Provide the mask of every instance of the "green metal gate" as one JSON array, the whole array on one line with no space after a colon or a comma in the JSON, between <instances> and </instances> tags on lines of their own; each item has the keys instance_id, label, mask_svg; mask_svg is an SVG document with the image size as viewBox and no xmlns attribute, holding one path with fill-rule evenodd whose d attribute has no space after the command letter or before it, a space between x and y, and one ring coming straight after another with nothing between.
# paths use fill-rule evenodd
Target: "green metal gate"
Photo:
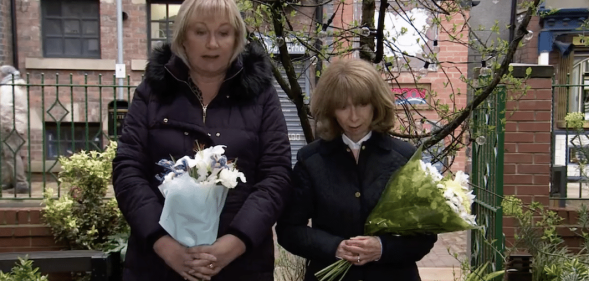
<instances>
[{"instance_id":1,"label":"green metal gate","mask_svg":"<svg viewBox=\"0 0 589 281\"><path fill-rule=\"evenodd\" d=\"M499 86L473 113L473 135L476 141L472 143L472 167L471 180L476 198L473 208L473 214L477 216L477 225L482 226L482 230L471 230L471 265L477 267L487 262L491 263L487 270L489 272L502 269L503 265L501 254L504 249L504 235L502 229L502 215L501 203L503 192L504 132L506 90L504 86Z\"/></svg>"}]
</instances>

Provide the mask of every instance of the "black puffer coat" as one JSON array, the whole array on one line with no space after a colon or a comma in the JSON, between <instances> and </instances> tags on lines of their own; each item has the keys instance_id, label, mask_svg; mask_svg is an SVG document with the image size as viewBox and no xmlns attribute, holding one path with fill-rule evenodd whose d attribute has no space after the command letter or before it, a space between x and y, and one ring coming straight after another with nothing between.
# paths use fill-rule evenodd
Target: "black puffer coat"
<instances>
[{"instance_id":1,"label":"black puffer coat","mask_svg":"<svg viewBox=\"0 0 589 281\"><path fill-rule=\"evenodd\" d=\"M246 243L247 252L225 268L212 280L273 280L274 254L272 228L281 212L290 191L291 153L285 120L277 94L272 84L271 67L268 57L260 46L249 44L244 52L231 66L217 96L208 106L205 121L200 103L187 84L189 74L187 66L171 52L169 46L155 50L147 66L145 80L137 88L125 120L124 130L119 140L117 155L113 162L113 183L119 206L132 231L125 264L124 281L145 281L182 280L153 250L153 243L166 233L158 223L165 200L157 188L159 184L155 176L163 171L155 163L162 159L178 159L186 155L194 155L193 147L195 140L208 145L226 145L226 154L230 160L238 158L238 168L245 173L247 184L240 183L235 189L229 191L221 217L218 235L234 234Z\"/></svg>"}]
</instances>

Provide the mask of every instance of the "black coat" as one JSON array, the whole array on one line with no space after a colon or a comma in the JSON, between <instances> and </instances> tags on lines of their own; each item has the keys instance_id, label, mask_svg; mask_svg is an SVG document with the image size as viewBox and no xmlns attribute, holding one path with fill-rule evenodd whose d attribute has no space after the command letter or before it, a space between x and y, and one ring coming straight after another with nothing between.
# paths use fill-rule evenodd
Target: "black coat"
<instances>
[{"instance_id":1,"label":"black coat","mask_svg":"<svg viewBox=\"0 0 589 281\"><path fill-rule=\"evenodd\" d=\"M352 237L364 235L364 224L368 216L377 203L391 174L407 162L416 150L412 145L384 134L373 132L372 138L363 143L357 165L353 155L340 137L330 141L318 140L301 149L298 154L293 174L294 197L289 206L277 224L277 235L279 244L292 253L306 258L310 263L307 268L306 281L316 280L315 273L336 261L335 253L341 241ZM353 266L343 280L383 281L381 280L412 281L420 280L416 262L423 258L432 248L437 239L437 235L426 235L407 237L381 235L383 250L381 260L361 266ZM311 218L312 227L306 226Z\"/></svg>"},{"instance_id":2,"label":"black coat","mask_svg":"<svg viewBox=\"0 0 589 281\"><path fill-rule=\"evenodd\" d=\"M271 64L268 57L260 46L254 46L250 44L230 68L218 94L209 105L204 123L202 108L197 98L187 85L189 75L187 66L171 52L168 45L154 51L147 66L145 79L136 90L126 118L122 135L119 139L117 154L113 162L113 183L120 210L132 228L125 265L124 281L145 281L182 280L153 250L153 243L167 232L158 224L165 200L157 188L159 184L155 176L163 171L155 164L161 159L178 159L186 155L194 155L193 147L195 140L208 145L226 145L226 154L230 160L237 158L238 169L246 175L247 183L241 183L229 192L221 215L218 236L234 234L246 243L247 252L225 268L214 280L273 280L274 254L272 228L283 209L290 191L291 151L285 120L277 94L272 84Z\"/></svg>"}]
</instances>

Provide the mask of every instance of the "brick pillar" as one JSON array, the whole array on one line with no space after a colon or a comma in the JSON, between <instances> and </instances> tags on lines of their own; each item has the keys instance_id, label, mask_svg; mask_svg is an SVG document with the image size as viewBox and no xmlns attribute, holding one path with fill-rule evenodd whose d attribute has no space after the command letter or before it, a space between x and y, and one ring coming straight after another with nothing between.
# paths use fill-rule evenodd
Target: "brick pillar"
<instances>
[{"instance_id":1,"label":"brick pillar","mask_svg":"<svg viewBox=\"0 0 589 281\"><path fill-rule=\"evenodd\" d=\"M513 64L515 77L524 78L528 67L532 68L531 78L526 83L530 88L525 95L517 91L509 91L506 108L504 164L504 195L514 195L522 200L525 205L535 200L548 207L549 202L549 186L551 155L550 153L551 139L552 84L553 66L521 65ZM512 218L504 217L503 229L507 240L507 247L512 245L514 233L514 222Z\"/></svg>"}]
</instances>

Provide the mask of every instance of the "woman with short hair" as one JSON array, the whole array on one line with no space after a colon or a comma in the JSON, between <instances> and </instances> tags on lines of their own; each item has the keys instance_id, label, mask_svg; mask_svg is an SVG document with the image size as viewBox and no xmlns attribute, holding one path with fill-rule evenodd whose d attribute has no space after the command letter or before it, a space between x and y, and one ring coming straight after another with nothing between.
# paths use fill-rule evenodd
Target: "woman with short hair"
<instances>
[{"instance_id":1,"label":"woman with short hair","mask_svg":"<svg viewBox=\"0 0 589 281\"><path fill-rule=\"evenodd\" d=\"M246 28L234 0L185 0L181 6L175 22L172 43L155 49L146 68L145 79L136 90L125 121L123 132L119 139L117 154L113 162L113 185L120 209L132 229L124 268L124 281L211 280L273 280L274 252L272 228L282 210L290 190L291 153L286 124L277 93L273 86L271 64L262 46L246 42ZM156 176L164 170L155 164L161 159L175 159L194 154L193 147L195 142L208 145L226 145L225 155L231 160L238 159L238 169L245 174L248 183L239 183L236 188L229 191L220 219L217 241L212 245L186 248L169 236L159 223L164 203Z\"/></svg>"},{"instance_id":2,"label":"woman with short hair","mask_svg":"<svg viewBox=\"0 0 589 281\"><path fill-rule=\"evenodd\" d=\"M331 64L322 75L311 99L311 111L316 120L316 133L319 139L299 150L293 173L294 198L278 223L276 230L279 243L287 250L308 260L305 281L317 280L314 274L340 259L344 259L354 264L344 277L346 281L356 280L373 281L391 280L402 281L416 281L420 279L416 263L430 251L437 239L437 235L404 236L385 235L369 237L363 236L366 219L376 205L391 175L408 161L417 149L408 143L394 138L389 133L394 125L394 107L391 90L380 74L370 63L356 59L343 59ZM307 222L311 218L311 227Z\"/></svg>"}]
</instances>

